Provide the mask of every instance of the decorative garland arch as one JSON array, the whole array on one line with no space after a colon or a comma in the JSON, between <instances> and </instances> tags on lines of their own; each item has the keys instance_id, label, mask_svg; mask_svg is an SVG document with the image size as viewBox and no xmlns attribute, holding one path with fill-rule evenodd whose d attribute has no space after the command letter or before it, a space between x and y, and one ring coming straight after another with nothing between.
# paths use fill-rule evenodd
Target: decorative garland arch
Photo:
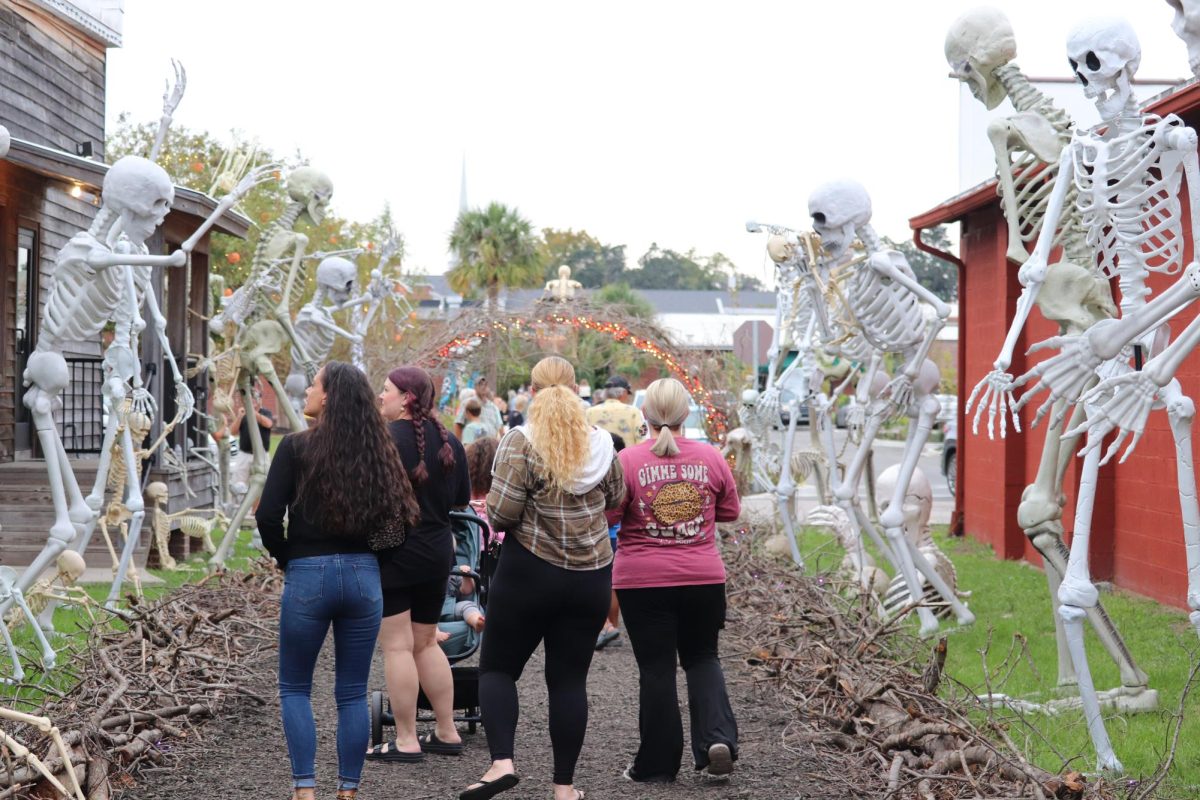
<instances>
[{"instance_id":1,"label":"decorative garland arch","mask_svg":"<svg viewBox=\"0 0 1200 800\"><path fill-rule=\"evenodd\" d=\"M535 337L545 332L547 326L570 328L576 331L585 330L607 335L616 341L626 343L651 356L686 387L696 403L703 409L706 433L715 442L722 443L728 428L728 411L714 396L715 374L691 354L673 344L668 334L651 322L625 313L611 306L599 306L582 301L564 303L540 301L525 312L491 312L480 310L462 314L450 321L432 346L411 360L428 369L444 368L450 362L463 359L491 336L501 334Z\"/></svg>"}]
</instances>

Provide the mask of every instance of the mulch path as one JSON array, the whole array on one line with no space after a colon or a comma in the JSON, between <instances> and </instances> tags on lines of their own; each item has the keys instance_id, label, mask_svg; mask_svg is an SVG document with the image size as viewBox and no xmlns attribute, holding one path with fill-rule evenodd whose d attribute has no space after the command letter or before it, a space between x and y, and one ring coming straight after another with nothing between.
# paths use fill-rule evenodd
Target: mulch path
<instances>
[{"instance_id":1,"label":"mulch path","mask_svg":"<svg viewBox=\"0 0 1200 800\"><path fill-rule=\"evenodd\" d=\"M592 800L608 797L637 798L765 798L779 800L806 797L800 759L783 749L781 733L791 717L785 706L775 704L768 688L757 688L741 654L725 651L722 658L741 737L739 760L731 781L711 782L690 771L690 751L685 744L685 767L675 785L633 784L620 775L632 758L637 743L637 667L625 637L595 656L589 679L590 716L587 737L576 774L576 785ZM202 728L203 740L178 744L185 748L175 765L142 775L138 784L119 794L122 800L173 798L289 798L290 768L279 719L278 701L261 708L244 704ZM359 798L387 798L413 800L454 798L490 764L483 730L473 735L463 734L469 746L462 757L429 756L418 765L366 762ZM547 731L547 700L539 648L519 683L521 706L516 763L523 782L501 796L506 800L552 799L550 742ZM336 790L335 711L333 700L333 663L331 642L327 642L317 667L313 698L318 727L318 798L332 798ZM251 689L269 698L275 695L274 661L262 663L261 682ZM382 688L382 665L376 657L370 688ZM679 672L680 703L687 732L685 682Z\"/></svg>"}]
</instances>

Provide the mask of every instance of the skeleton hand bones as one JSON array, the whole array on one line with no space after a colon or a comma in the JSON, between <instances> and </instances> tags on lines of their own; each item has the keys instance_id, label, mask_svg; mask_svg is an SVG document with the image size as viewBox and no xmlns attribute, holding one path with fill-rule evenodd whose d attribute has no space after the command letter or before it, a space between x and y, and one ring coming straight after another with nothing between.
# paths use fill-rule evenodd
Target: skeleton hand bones
<instances>
[{"instance_id":1,"label":"skeleton hand bones","mask_svg":"<svg viewBox=\"0 0 1200 800\"><path fill-rule=\"evenodd\" d=\"M993 369L976 385L967 402L965 413L969 416L977 398L979 402L973 419L972 432L977 435L980 418L986 409L988 413L988 422L987 429L989 439L994 439L994 425L996 417L1000 417L1000 438L1006 438L1008 412L1011 411L1014 429L1018 434L1021 430L1019 416L1016 407L1016 399L1013 393L1014 376L1002 369Z\"/></svg>"},{"instance_id":2,"label":"skeleton hand bones","mask_svg":"<svg viewBox=\"0 0 1200 800\"><path fill-rule=\"evenodd\" d=\"M1063 439L1087 432L1087 444L1078 454L1082 456L1100 447L1105 436L1113 430L1120 430L1119 434L1104 454L1101 465L1109 462L1132 432L1133 437L1118 463L1124 463L1136 446L1143 435L1147 418L1162 388L1147 370L1116 376L1105 380L1084 394L1080 400L1088 406L1088 420L1063 433Z\"/></svg>"}]
</instances>

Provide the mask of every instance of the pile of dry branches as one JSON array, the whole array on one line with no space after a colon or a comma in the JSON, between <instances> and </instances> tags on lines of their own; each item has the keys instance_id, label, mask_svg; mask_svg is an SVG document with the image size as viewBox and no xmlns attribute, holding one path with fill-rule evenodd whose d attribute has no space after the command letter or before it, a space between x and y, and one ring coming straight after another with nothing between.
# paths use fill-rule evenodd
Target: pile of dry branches
<instances>
[{"instance_id":1,"label":"pile of dry branches","mask_svg":"<svg viewBox=\"0 0 1200 800\"><path fill-rule=\"evenodd\" d=\"M118 626L96 625L87 635L86 645L62 656L62 670L71 674L74 686L60 694L44 686L36 686L48 699L19 706L20 699L8 701L17 710L48 718L62 734L78 779L89 800L104 800L141 769L161 764L169 756L164 741L198 736L198 722L218 714L232 702L267 703L249 687L261 682L261 661L277 644L276 623L282 575L265 565L257 572L224 574L178 589L155 603L133 602ZM52 772L66 785L64 761L56 752L48 735L34 727L0 719L0 727L44 761ZM21 759L6 754L0 766L0 798L36 796L44 779Z\"/></svg>"},{"instance_id":2,"label":"pile of dry branches","mask_svg":"<svg viewBox=\"0 0 1200 800\"><path fill-rule=\"evenodd\" d=\"M881 621L830 576L799 576L791 565L752 554L746 536L727 539L723 554L729 571L729 636L737 652L745 653L756 679L796 711L784 734L784 747L805 760L804 774L814 792L825 791L829 796L927 800L955 798L1036 798L1040 800L1112 797L1110 790L1073 772L1057 776L1026 762L1001 724L991 718L970 693L942 679L947 639L930 646L905 633L903 624Z\"/></svg>"}]
</instances>

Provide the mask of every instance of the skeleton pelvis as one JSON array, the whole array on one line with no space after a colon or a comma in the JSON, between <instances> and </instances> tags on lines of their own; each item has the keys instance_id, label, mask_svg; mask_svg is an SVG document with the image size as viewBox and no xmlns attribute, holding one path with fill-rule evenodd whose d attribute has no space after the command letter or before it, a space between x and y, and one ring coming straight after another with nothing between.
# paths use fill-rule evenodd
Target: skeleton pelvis
<instances>
[{"instance_id":1,"label":"skeleton pelvis","mask_svg":"<svg viewBox=\"0 0 1200 800\"><path fill-rule=\"evenodd\" d=\"M1101 320L1116 317L1117 309L1112 297L1110 284L1094 271L1067 261L1062 261L1047 268L1045 281L1037 297L1037 305L1046 319L1057 324L1063 334L1079 334Z\"/></svg>"},{"instance_id":2,"label":"skeleton pelvis","mask_svg":"<svg viewBox=\"0 0 1200 800\"><path fill-rule=\"evenodd\" d=\"M242 367L257 372L256 362L263 356L272 357L284 352L291 344L284 328L276 320L262 320L252 325L244 331L239 343Z\"/></svg>"}]
</instances>

